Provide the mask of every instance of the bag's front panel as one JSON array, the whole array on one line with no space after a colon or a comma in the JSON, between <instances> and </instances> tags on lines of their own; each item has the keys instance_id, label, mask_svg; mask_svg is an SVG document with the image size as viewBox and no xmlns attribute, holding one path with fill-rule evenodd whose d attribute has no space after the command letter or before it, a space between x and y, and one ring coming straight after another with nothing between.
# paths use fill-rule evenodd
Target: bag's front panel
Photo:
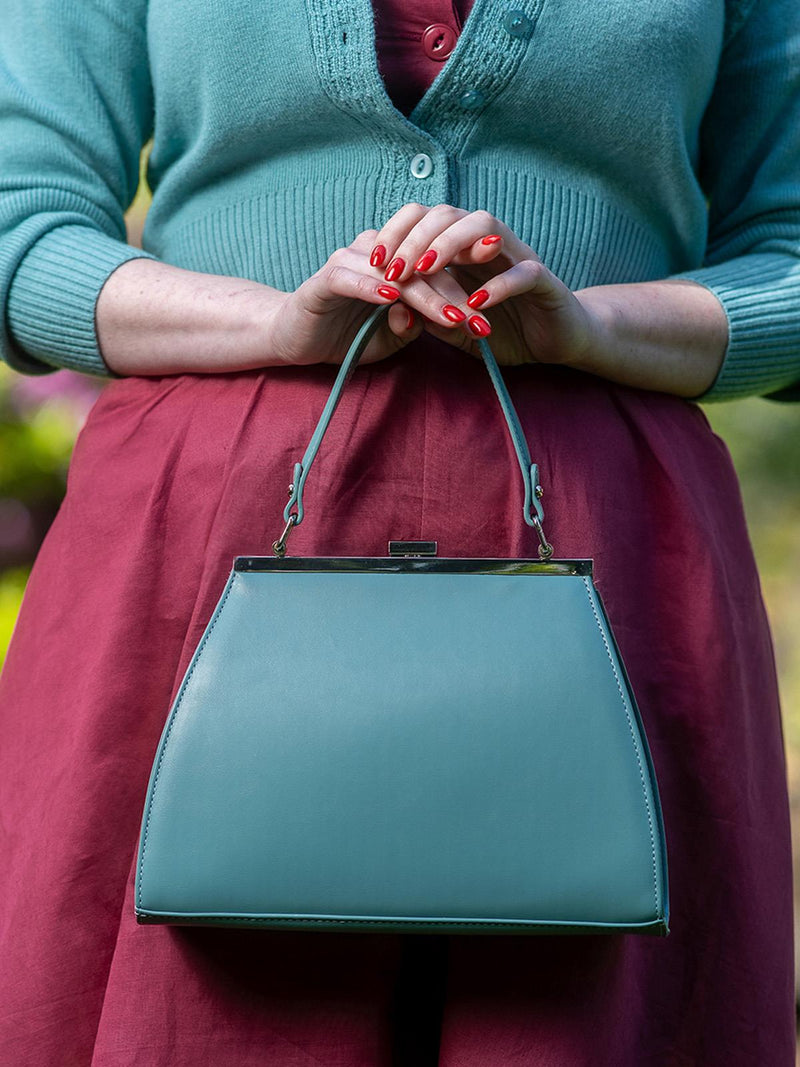
<instances>
[{"instance_id":1,"label":"bag's front panel","mask_svg":"<svg viewBox=\"0 0 800 1067\"><path fill-rule=\"evenodd\" d=\"M393 919L616 925L653 923L663 916L665 895L654 798L636 724L583 577L459 574L289 573L234 573L177 698L151 784L140 857L137 907L171 916L221 915Z\"/></svg>"}]
</instances>

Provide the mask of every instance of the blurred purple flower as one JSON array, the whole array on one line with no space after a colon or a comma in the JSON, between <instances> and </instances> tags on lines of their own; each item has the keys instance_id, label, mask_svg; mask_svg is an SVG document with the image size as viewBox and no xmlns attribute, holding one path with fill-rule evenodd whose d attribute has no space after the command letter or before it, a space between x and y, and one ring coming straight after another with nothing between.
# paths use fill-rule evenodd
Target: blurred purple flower
<instances>
[{"instance_id":1,"label":"blurred purple flower","mask_svg":"<svg viewBox=\"0 0 800 1067\"><path fill-rule=\"evenodd\" d=\"M56 402L66 407L74 419L78 428L82 425L90 409L104 387L104 381L86 375L67 370L60 370L54 373L42 375L16 375L9 389L9 398L12 409L21 416L37 411L42 406Z\"/></svg>"}]
</instances>

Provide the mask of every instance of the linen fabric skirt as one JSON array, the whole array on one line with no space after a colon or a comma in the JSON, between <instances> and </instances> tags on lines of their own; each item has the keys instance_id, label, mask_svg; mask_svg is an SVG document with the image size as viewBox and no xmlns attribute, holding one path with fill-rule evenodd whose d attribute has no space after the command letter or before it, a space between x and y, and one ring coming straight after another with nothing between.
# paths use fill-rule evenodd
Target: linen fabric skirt
<instances>
[{"instance_id":1,"label":"linen fabric skirt","mask_svg":"<svg viewBox=\"0 0 800 1067\"><path fill-rule=\"evenodd\" d=\"M318 365L240 373L112 380L94 406L74 448L66 497L33 568L0 686L1 739L0 1062L17 1067L379 1067L403 1063L449 1067L750 1067L794 1064L792 907L788 797L772 646L735 476L727 449L697 406L680 398L615 385L568 369L531 365L504 371L544 484L545 528L559 557L590 557L639 702L659 781L669 855L671 934L665 939L635 936L399 935L137 926L132 891L140 819L153 755L173 697L237 554L267 554L280 529L294 462L302 456L337 369ZM536 535L522 520L518 468L490 382L480 362L425 334L391 359L358 369L348 385L307 485L305 521L289 537L294 555L385 555L388 538L438 539L440 556L536 556Z\"/></svg>"}]
</instances>

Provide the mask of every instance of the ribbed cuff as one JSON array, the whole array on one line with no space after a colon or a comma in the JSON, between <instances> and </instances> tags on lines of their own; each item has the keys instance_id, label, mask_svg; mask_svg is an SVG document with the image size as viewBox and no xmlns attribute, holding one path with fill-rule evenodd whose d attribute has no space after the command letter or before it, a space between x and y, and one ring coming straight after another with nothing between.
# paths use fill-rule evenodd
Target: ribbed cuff
<instances>
[{"instance_id":1,"label":"ribbed cuff","mask_svg":"<svg viewBox=\"0 0 800 1067\"><path fill-rule=\"evenodd\" d=\"M677 274L672 277L692 280L708 288L719 299L728 319L729 341L724 360L717 377L708 390L693 399L705 402L721 401L750 396L763 396L785 400L800 400L800 260L794 256L778 253L758 253L735 258L719 264Z\"/></svg>"},{"instance_id":2,"label":"ribbed cuff","mask_svg":"<svg viewBox=\"0 0 800 1067\"><path fill-rule=\"evenodd\" d=\"M97 339L95 309L99 293L110 274L126 261L136 258L157 258L143 250L119 241L92 227L77 225L64 225L50 231L37 240L20 263L10 287L7 308L9 330L19 350L9 364L24 373L44 373L60 367L105 377L117 377L102 359Z\"/></svg>"}]
</instances>

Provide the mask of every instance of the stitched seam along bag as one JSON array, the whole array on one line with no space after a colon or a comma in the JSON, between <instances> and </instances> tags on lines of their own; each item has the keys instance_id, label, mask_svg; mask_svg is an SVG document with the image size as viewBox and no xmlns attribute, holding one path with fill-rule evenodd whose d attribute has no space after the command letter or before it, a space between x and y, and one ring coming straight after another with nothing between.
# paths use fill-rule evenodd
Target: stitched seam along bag
<instances>
[{"instance_id":1,"label":"stitched seam along bag","mask_svg":"<svg viewBox=\"0 0 800 1067\"><path fill-rule=\"evenodd\" d=\"M295 467L283 532L273 546L275 556L235 558L228 580L178 690L154 758L140 834L135 891L136 918L141 923L228 925L298 929L474 933L668 933L667 855L656 778L639 711L588 560L557 560L545 536L538 475L498 366L485 338L478 342L508 426L524 482L524 518L540 538L539 559L449 559L424 556L431 546L413 542L384 558L286 558L287 535L302 521L304 482L347 380L388 308L372 311L347 353L305 455Z\"/></svg>"}]
</instances>

